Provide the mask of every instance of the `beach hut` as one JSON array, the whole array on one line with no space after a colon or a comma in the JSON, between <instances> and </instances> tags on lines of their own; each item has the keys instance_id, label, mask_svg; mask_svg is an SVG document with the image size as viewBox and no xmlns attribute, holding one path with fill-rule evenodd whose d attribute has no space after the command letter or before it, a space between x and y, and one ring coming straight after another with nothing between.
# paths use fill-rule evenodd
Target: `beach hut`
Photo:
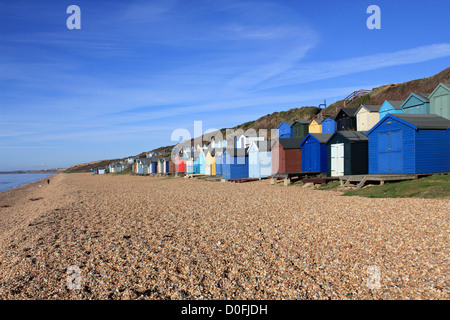
<instances>
[{"instance_id":1,"label":"beach hut","mask_svg":"<svg viewBox=\"0 0 450 320\"><path fill-rule=\"evenodd\" d=\"M272 167L272 174L283 173L297 173L301 172L302 167L301 163L302 159L302 151L300 145L303 139L295 138L291 138L287 139L277 139L273 141L271 153Z\"/></svg>"},{"instance_id":2,"label":"beach hut","mask_svg":"<svg viewBox=\"0 0 450 320\"><path fill-rule=\"evenodd\" d=\"M215 176L216 174L216 166L215 149L211 147L206 151L205 162L205 175L211 176Z\"/></svg>"},{"instance_id":3,"label":"beach hut","mask_svg":"<svg viewBox=\"0 0 450 320\"><path fill-rule=\"evenodd\" d=\"M369 174L412 174L429 173L450 172L450 120L434 114L390 114L385 117L367 133L369 140Z\"/></svg>"},{"instance_id":4,"label":"beach hut","mask_svg":"<svg viewBox=\"0 0 450 320\"><path fill-rule=\"evenodd\" d=\"M356 130L356 113L357 109L351 108L342 108L338 113L335 118L337 131L345 131L349 130L354 131Z\"/></svg>"},{"instance_id":5,"label":"beach hut","mask_svg":"<svg viewBox=\"0 0 450 320\"><path fill-rule=\"evenodd\" d=\"M334 134L332 133L309 133L303 140L300 145L302 152L301 151L302 157L302 172L327 172L327 143Z\"/></svg>"},{"instance_id":6,"label":"beach hut","mask_svg":"<svg viewBox=\"0 0 450 320\"><path fill-rule=\"evenodd\" d=\"M327 144L327 176L333 177L347 175L368 174L368 137L364 134L367 132L355 131L337 131L330 139Z\"/></svg>"},{"instance_id":7,"label":"beach hut","mask_svg":"<svg viewBox=\"0 0 450 320\"><path fill-rule=\"evenodd\" d=\"M408 98L404 101L401 107L402 109L402 113L405 114L430 114L430 105L428 97L429 96L428 94L420 93L411 93Z\"/></svg>"},{"instance_id":8,"label":"beach hut","mask_svg":"<svg viewBox=\"0 0 450 320\"><path fill-rule=\"evenodd\" d=\"M322 133L322 119L312 119L309 124L309 133Z\"/></svg>"},{"instance_id":9,"label":"beach hut","mask_svg":"<svg viewBox=\"0 0 450 320\"><path fill-rule=\"evenodd\" d=\"M309 132L309 127L310 121L306 120L295 120L292 126L293 130L293 134L292 138L296 138L303 139Z\"/></svg>"},{"instance_id":10,"label":"beach hut","mask_svg":"<svg viewBox=\"0 0 450 320\"><path fill-rule=\"evenodd\" d=\"M266 141L254 141L251 145L248 152L249 158L249 178L257 178L259 179L271 176L271 170L272 172L271 163L271 141L264 140Z\"/></svg>"},{"instance_id":11,"label":"beach hut","mask_svg":"<svg viewBox=\"0 0 450 320\"><path fill-rule=\"evenodd\" d=\"M147 168L149 165L149 159L147 158L141 158L137 160L138 164L138 174L143 175L147 173Z\"/></svg>"},{"instance_id":12,"label":"beach hut","mask_svg":"<svg viewBox=\"0 0 450 320\"><path fill-rule=\"evenodd\" d=\"M149 158L149 166L148 173L151 174L155 174L157 173L157 169L158 159L156 158Z\"/></svg>"},{"instance_id":13,"label":"beach hut","mask_svg":"<svg viewBox=\"0 0 450 320\"><path fill-rule=\"evenodd\" d=\"M205 174L205 169L206 157L205 152L202 147L197 147L195 152L194 153L194 173L197 174Z\"/></svg>"},{"instance_id":14,"label":"beach hut","mask_svg":"<svg viewBox=\"0 0 450 320\"><path fill-rule=\"evenodd\" d=\"M322 133L335 133L336 131L336 122L333 118L329 117L322 121Z\"/></svg>"},{"instance_id":15,"label":"beach hut","mask_svg":"<svg viewBox=\"0 0 450 320\"><path fill-rule=\"evenodd\" d=\"M164 159L160 157L158 157L157 160L157 174L163 174L164 172Z\"/></svg>"},{"instance_id":16,"label":"beach hut","mask_svg":"<svg viewBox=\"0 0 450 320\"><path fill-rule=\"evenodd\" d=\"M177 153L175 157L176 165L176 169L175 167L176 173L185 173L186 169L186 159L184 159L183 155L183 151L181 151Z\"/></svg>"},{"instance_id":17,"label":"beach hut","mask_svg":"<svg viewBox=\"0 0 450 320\"><path fill-rule=\"evenodd\" d=\"M215 151L215 159L216 171L216 175L222 175L223 171L222 172L223 162L223 156L224 148L216 148Z\"/></svg>"},{"instance_id":18,"label":"beach hut","mask_svg":"<svg viewBox=\"0 0 450 320\"><path fill-rule=\"evenodd\" d=\"M402 109L401 107L404 101L385 100L383 104L381 106L379 112L379 120L383 119L382 118L388 114L393 114L402 113Z\"/></svg>"},{"instance_id":19,"label":"beach hut","mask_svg":"<svg viewBox=\"0 0 450 320\"><path fill-rule=\"evenodd\" d=\"M289 138L293 138L293 126L294 122L283 122L277 127L278 133L278 138L280 139Z\"/></svg>"},{"instance_id":20,"label":"beach hut","mask_svg":"<svg viewBox=\"0 0 450 320\"><path fill-rule=\"evenodd\" d=\"M223 154L222 175L223 178L228 180L233 179L244 179L249 177L249 168L248 153L248 149L242 148L239 149L235 148L226 148Z\"/></svg>"},{"instance_id":21,"label":"beach hut","mask_svg":"<svg viewBox=\"0 0 450 320\"><path fill-rule=\"evenodd\" d=\"M171 157L170 156L168 157L163 158L163 173L166 174L170 174L175 173L175 163L173 162Z\"/></svg>"},{"instance_id":22,"label":"beach hut","mask_svg":"<svg viewBox=\"0 0 450 320\"><path fill-rule=\"evenodd\" d=\"M371 129L380 119L379 112L381 105L361 105L359 109L356 112L357 131L367 131Z\"/></svg>"},{"instance_id":23,"label":"beach hut","mask_svg":"<svg viewBox=\"0 0 450 320\"><path fill-rule=\"evenodd\" d=\"M433 91L429 96L430 106L430 114L435 114L450 120L450 84L440 83Z\"/></svg>"}]
</instances>

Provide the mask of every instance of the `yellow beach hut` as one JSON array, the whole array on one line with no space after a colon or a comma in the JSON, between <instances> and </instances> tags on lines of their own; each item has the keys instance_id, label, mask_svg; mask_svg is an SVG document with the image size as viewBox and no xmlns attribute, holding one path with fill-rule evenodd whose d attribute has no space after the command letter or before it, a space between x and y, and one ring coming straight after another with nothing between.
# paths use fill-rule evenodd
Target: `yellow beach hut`
<instances>
[{"instance_id":1,"label":"yellow beach hut","mask_svg":"<svg viewBox=\"0 0 450 320\"><path fill-rule=\"evenodd\" d=\"M320 119L312 119L309 125L309 133L322 133L322 120Z\"/></svg>"},{"instance_id":2,"label":"yellow beach hut","mask_svg":"<svg viewBox=\"0 0 450 320\"><path fill-rule=\"evenodd\" d=\"M206 152L205 171L205 175L215 176L216 174L216 168L215 153L215 149L213 148L208 148L208 150Z\"/></svg>"}]
</instances>

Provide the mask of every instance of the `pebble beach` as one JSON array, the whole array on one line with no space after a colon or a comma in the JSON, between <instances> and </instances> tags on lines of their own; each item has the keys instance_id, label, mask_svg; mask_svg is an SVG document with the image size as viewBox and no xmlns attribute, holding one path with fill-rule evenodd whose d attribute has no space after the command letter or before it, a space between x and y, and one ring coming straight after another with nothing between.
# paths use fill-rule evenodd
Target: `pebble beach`
<instances>
[{"instance_id":1,"label":"pebble beach","mask_svg":"<svg viewBox=\"0 0 450 320\"><path fill-rule=\"evenodd\" d=\"M89 173L61 174L50 177L50 184L39 181L0 194L0 299L184 299L195 300L232 299L338 299L448 299L450 291L448 250L450 201L446 199L375 199L341 196L338 191L323 191L298 186L270 185L268 180L236 184L229 182L212 182L194 178L156 177L124 175L93 175ZM76 270L76 282L70 270Z\"/></svg>"}]
</instances>

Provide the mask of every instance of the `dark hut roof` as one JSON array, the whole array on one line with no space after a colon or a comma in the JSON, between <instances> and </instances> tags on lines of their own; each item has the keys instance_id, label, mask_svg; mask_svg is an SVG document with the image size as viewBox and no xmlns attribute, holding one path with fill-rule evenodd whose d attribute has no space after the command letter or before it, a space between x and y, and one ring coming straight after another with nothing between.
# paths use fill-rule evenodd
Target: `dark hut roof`
<instances>
[{"instance_id":1,"label":"dark hut roof","mask_svg":"<svg viewBox=\"0 0 450 320\"><path fill-rule=\"evenodd\" d=\"M410 123L417 127L418 129L433 130L446 129L450 127L450 120L434 114L396 114L392 115L400 119Z\"/></svg>"},{"instance_id":2,"label":"dark hut roof","mask_svg":"<svg viewBox=\"0 0 450 320\"><path fill-rule=\"evenodd\" d=\"M391 100L387 100L388 103L393 107L394 107L395 110L400 110L402 105L404 101L397 101Z\"/></svg>"},{"instance_id":3,"label":"dark hut roof","mask_svg":"<svg viewBox=\"0 0 450 320\"><path fill-rule=\"evenodd\" d=\"M342 112L346 114L351 117L355 117L356 113L358 109L354 108L343 108L339 111Z\"/></svg>"},{"instance_id":4,"label":"dark hut roof","mask_svg":"<svg viewBox=\"0 0 450 320\"><path fill-rule=\"evenodd\" d=\"M337 133L341 135L347 139L352 142L361 141L368 141L368 137L364 134L366 134L366 131L338 131Z\"/></svg>"},{"instance_id":5,"label":"dark hut roof","mask_svg":"<svg viewBox=\"0 0 450 320\"><path fill-rule=\"evenodd\" d=\"M327 143L331 138L334 134L335 133L310 133L310 135L317 139L320 143Z\"/></svg>"},{"instance_id":6,"label":"dark hut roof","mask_svg":"<svg viewBox=\"0 0 450 320\"><path fill-rule=\"evenodd\" d=\"M278 140L284 149L296 149L300 148L300 145L303 139L301 138L283 138L285 139L280 139Z\"/></svg>"}]
</instances>

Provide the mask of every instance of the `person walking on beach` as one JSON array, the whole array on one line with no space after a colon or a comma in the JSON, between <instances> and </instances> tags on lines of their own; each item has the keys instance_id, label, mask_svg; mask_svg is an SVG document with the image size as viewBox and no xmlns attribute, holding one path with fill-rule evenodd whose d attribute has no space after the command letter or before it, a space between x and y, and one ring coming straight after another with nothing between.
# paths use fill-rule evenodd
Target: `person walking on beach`
<instances>
[{"instance_id":1,"label":"person walking on beach","mask_svg":"<svg viewBox=\"0 0 450 320\"><path fill-rule=\"evenodd\" d=\"M49 184L50 183L50 179L47 179L47 183Z\"/></svg>"}]
</instances>

